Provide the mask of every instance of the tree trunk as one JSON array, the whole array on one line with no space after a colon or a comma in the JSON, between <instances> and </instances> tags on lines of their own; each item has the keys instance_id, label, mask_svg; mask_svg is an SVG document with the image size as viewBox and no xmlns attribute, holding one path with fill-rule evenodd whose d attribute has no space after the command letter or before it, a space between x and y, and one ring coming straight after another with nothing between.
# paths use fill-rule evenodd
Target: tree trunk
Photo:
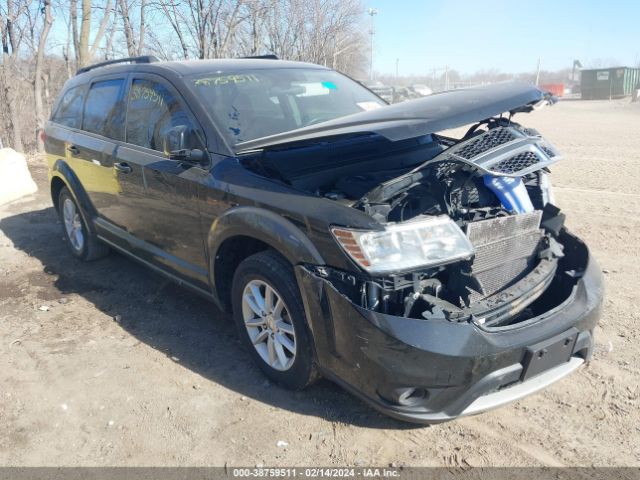
<instances>
[{"instance_id":1,"label":"tree trunk","mask_svg":"<svg viewBox=\"0 0 640 480\"><path fill-rule=\"evenodd\" d=\"M82 14L80 32L78 44L78 63L80 68L87 66L90 61L89 43L90 39L91 24L92 4L91 0L82 0Z\"/></svg>"},{"instance_id":2,"label":"tree trunk","mask_svg":"<svg viewBox=\"0 0 640 480\"><path fill-rule=\"evenodd\" d=\"M14 76L11 71L13 63L9 57L10 56L5 54L3 59L2 68L2 78L4 86L4 94L5 102L10 122L10 128L12 136L12 147L17 151L22 152L24 149L21 136L22 132L20 118L20 114L17 107L13 90L11 86Z\"/></svg>"},{"instance_id":3,"label":"tree trunk","mask_svg":"<svg viewBox=\"0 0 640 480\"><path fill-rule=\"evenodd\" d=\"M14 22L17 14L14 10L14 5L12 1L7 1L6 6L6 15L0 18L1 27L0 28L2 39L2 62L0 72L1 83L3 90L6 109L9 120L7 125L12 135L13 148L18 151L23 151L23 147L21 135L21 123L14 93L12 86L15 81L15 72L12 71L14 66L17 55L17 45L14 27Z\"/></svg>"},{"instance_id":4,"label":"tree trunk","mask_svg":"<svg viewBox=\"0 0 640 480\"><path fill-rule=\"evenodd\" d=\"M40 135L44 128L45 118L44 109L42 99L43 74L42 70L47 39L53 20L51 10L51 0L43 0L44 21L43 28L40 35L36 57L35 68L34 89L36 128L36 140L38 151L43 153L44 147Z\"/></svg>"},{"instance_id":5,"label":"tree trunk","mask_svg":"<svg viewBox=\"0 0 640 480\"><path fill-rule=\"evenodd\" d=\"M116 23L114 15L114 20L112 21L110 31L106 42L104 58L105 60L114 59L115 57L115 52L113 46L113 41L115 37Z\"/></svg>"},{"instance_id":6,"label":"tree trunk","mask_svg":"<svg viewBox=\"0 0 640 480\"><path fill-rule=\"evenodd\" d=\"M112 15L112 0L107 0L106 4L104 8L104 13L100 23L92 45L89 51L89 57L88 62L95 56L104 36L110 20Z\"/></svg>"},{"instance_id":7,"label":"tree trunk","mask_svg":"<svg viewBox=\"0 0 640 480\"><path fill-rule=\"evenodd\" d=\"M72 33L72 37L75 57L76 67L79 63L79 39L78 35L77 14L77 0L70 0L70 21ZM67 50L67 56L69 53Z\"/></svg>"},{"instance_id":8,"label":"tree trunk","mask_svg":"<svg viewBox=\"0 0 640 480\"><path fill-rule=\"evenodd\" d=\"M145 34L146 22L145 18L146 0L141 0L140 9L140 24L139 33L138 48L137 55L142 55L144 47L145 41Z\"/></svg>"},{"instance_id":9,"label":"tree trunk","mask_svg":"<svg viewBox=\"0 0 640 480\"><path fill-rule=\"evenodd\" d=\"M137 50L135 38L129 15L129 8L127 0L117 0L117 6L119 9L122 16L123 28L126 42L127 46L128 56L133 57L137 55Z\"/></svg>"}]
</instances>

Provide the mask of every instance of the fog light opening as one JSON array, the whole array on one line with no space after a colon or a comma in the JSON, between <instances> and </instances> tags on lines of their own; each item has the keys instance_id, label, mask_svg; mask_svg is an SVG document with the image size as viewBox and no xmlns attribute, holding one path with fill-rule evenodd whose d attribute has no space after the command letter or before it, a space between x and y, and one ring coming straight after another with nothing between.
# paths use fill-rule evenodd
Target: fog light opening
<instances>
[{"instance_id":1,"label":"fog light opening","mask_svg":"<svg viewBox=\"0 0 640 480\"><path fill-rule=\"evenodd\" d=\"M398 389L394 392L397 394L397 403L404 406L410 406L415 405L422 402L428 397L428 393L425 389L416 387L409 387L411 388Z\"/></svg>"}]
</instances>

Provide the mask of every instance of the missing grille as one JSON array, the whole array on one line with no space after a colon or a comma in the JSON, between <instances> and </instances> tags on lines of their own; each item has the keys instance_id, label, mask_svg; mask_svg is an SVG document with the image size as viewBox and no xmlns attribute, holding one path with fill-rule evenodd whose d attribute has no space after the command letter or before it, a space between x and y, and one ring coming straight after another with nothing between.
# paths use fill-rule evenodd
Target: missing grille
<instances>
[{"instance_id":1,"label":"missing grille","mask_svg":"<svg viewBox=\"0 0 640 480\"><path fill-rule=\"evenodd\" d=\"M472 267L473 274L480 284L483 292L476 292L471 295L471 301L475 301L493 294L514 283L527 273L538 249L543 232L539 229L542 211L535 211L530 213L513 216L497 218L470 223L467 227L467 235L476 250L476 254Z\"/></svg>"}]
</instances>

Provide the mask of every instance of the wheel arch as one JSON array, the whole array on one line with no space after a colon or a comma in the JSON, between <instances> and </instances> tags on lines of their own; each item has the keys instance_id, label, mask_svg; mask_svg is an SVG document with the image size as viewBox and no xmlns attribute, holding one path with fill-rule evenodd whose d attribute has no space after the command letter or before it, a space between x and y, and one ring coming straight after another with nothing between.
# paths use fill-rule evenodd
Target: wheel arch
<instances>
[{"instance_id":1,"label":"wheel arch","mask_svg":"<svg viewBox=\"0 0 640 480\"><path fill-rule=\"evenodd\" d=\"M61 190L66 186L76 202L80 207L81 213L83 216L88 229L93 233L94 229L92 220L96 215L96 211L86 191L75 173L67 163L63 160L57 160L52 168L51 173L50 187L52 202L56 210L59 208L58 201Z\"/></svg>"},{"instance_id":2,"label":"wheel arch","mask_svg":"<svg viewBox=\"0 0 640 480\"><path fill-rule=\"evenodd\" d=\"M231 311L231 279L239 264L246 258L261 251L272 249L281 255L293 266L301 263L324 264L324 260L317 249L300 229L289 220L269 210L256 207L237 207L227 211L214 222L208 233L207 241L210 263L210 280L215 300L224 310Z\"/></svg>"},{"instance_id":3,"label":"wheel arch","mask_svg":"<svg viewBox=\"0 0 640 480\"><path fill-rule=\"evenodd\" d=\"M67 187L67 183L59 176L56 175L52 177L50 186L51 192L51 199L55 209L59 211L59 199L60 193L63 188Z\"/></svg>"}]
</instances>

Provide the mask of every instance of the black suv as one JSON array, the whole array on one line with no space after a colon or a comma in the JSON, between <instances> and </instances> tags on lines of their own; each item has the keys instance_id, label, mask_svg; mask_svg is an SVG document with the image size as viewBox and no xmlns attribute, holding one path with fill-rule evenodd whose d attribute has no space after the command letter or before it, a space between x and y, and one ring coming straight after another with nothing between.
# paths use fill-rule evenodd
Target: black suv
<instances>
[{"instance_id":1,"label":"black suv","mask_svg":"<svg viewBox=\"0 0 640 480\"><path fill-rule=\"evenodd\" d=\"M536 131L513 122L513 116L554 102L554 98L530 84L508 83L451 91L390 106L362 85L332 70L315 65L267 59L248 59L159 62L150 56L96 64L82 70L67 82L45 130L51 192L72 254L91 261L114 249L213 300L220 308L232 311L242 338L266 376L289 388L303 388L320 375L335 381L385 413L408 421L432 423L483 411L527 395L563 377L589 359L602 301L601 274L584 243L564 228L564 216L553 203L548 167L562 156ZM441 132L464 125L472 125L457 139Z\"/></svg>"}]
</instances>

